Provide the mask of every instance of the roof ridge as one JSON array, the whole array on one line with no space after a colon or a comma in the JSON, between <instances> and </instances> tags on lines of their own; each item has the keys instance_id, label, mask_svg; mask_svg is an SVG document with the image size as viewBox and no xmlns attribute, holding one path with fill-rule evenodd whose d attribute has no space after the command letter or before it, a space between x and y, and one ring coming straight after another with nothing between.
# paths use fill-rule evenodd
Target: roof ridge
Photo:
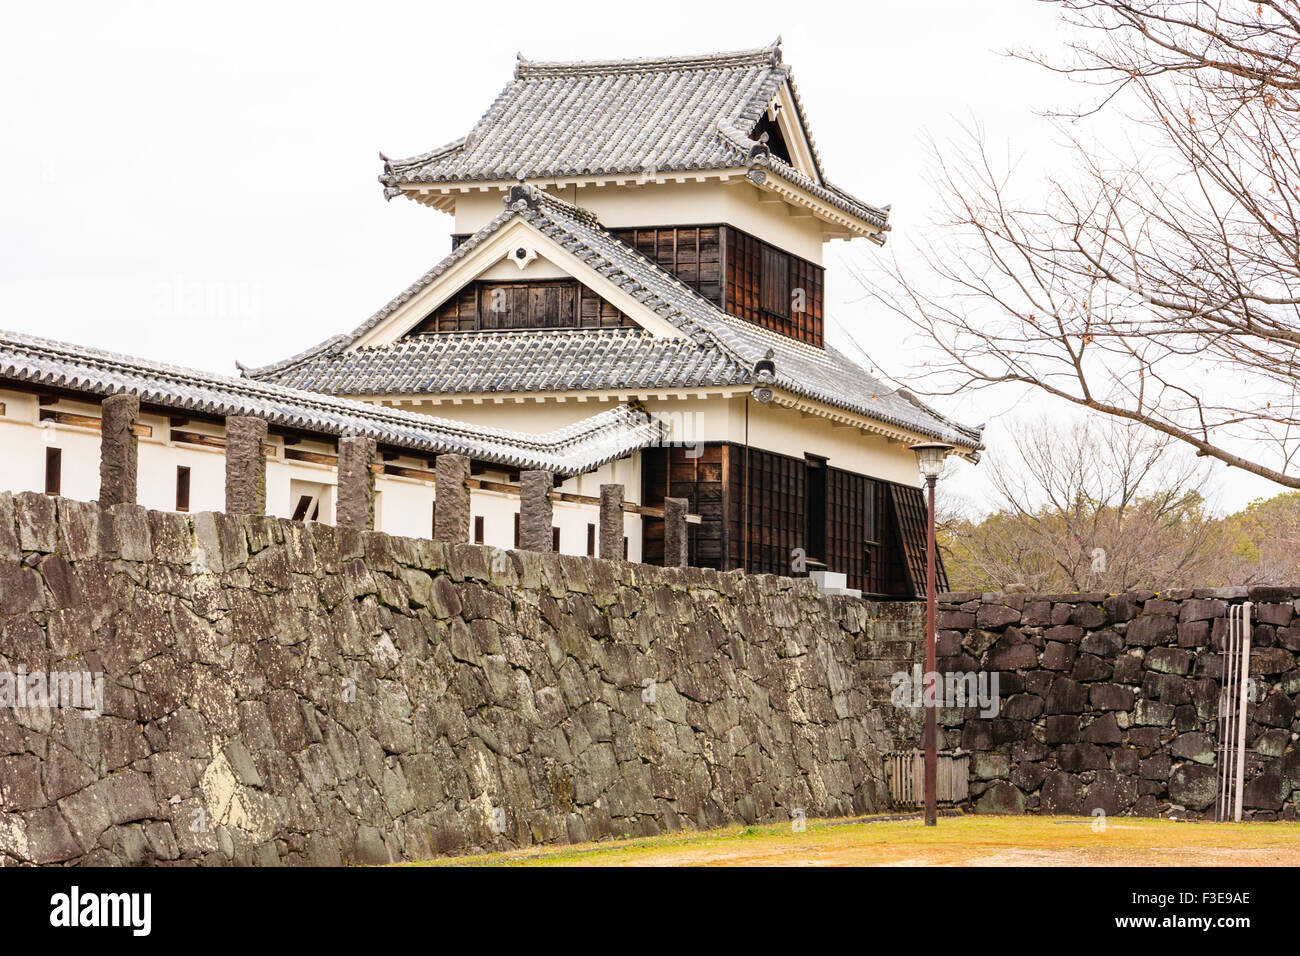
<instances>
[{"instance_id":1,"label":"roof ridge","mask_svg":"<svg viewBox=\"0 0 1300 956\"><path fill-rule=\"evenodd\" d=\"M537 209L539 205L549 206L565 214L581 220L593 228L602 228L594 213L525 181L522 181L509 190L503 198L504 208L522 211L516 203L523 202L527 208Z\"/></svg>"},{"instance_id":2,"label":"roof ridge","mask_svg":"<svg viewBox=\"0 0 1300 956\"><path fill-rule=\"evenodd\" d=\"M639 326L635 327L620 326L611 328L569 327L517 329L497 329L459 330L404 337L388 343L376 343L357 347L354 351L403 349L433 347L438 343L449 342L464 338L507 337L520 340L553 336L561 337L626 338L653 337L651 333Z\"/></svg>"},{"instance_id":3,"label":"roof ridge","mask_svg":"<svg viewBox=\"0 0 1300 956\"><path fill-rule=\"evenodd\" d=\"M553 61L531 61L518 52L514 77L518 79L548 76L569 76L621 72L648 72L662 70L684 71L694 69L710 69L763 64L779 67L781 63L780 36L774 42L766 46L737 51L603 60Z\"/></svg>"}]
</instances>

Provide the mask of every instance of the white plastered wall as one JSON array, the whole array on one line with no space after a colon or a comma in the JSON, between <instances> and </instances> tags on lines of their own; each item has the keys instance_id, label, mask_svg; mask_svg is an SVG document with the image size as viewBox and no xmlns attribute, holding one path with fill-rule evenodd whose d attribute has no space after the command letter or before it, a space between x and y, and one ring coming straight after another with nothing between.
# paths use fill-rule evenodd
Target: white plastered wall
<instances>
[{"instance_id":1,"label":"white plastered wall","mask_svg":"<svg viewBox=\"0 0 1300 956\"><path fill-rule=\"evenodd\" d=\"M915 456L902 439L891 438L792 409L756 403L744 390L728 395L678 393L667 397L640 396L642 406L670 427L669 441L680 444L726 441L800 458L807 453L827 458L831 467L905 484L916 484L919 480ZM569 425L617 405L621 397L588 395L584 401L578 399L516 402L509 399L427 399L397 403L400 408L487 426L540 433ZM629 498L639 486L639 473L634 482L618 476L628 489ZM630 462L616 462L617 468L629 470ZM748 413L748 437L746 431L746 409Z\"/></svg>"},{"instance_id":2,"label":"white plastered wall","mask_svg":"<svg viewBox=\"0 0 1300 956\"><path fill-rule=\"evenodd\" d=\"M606 230L628 227L729 224L814 263L821 264L824 238L821 222L803 210L787 204L772 194L739 177L726 181L647 183L643 185L564 186L548 187L552 193L593 213ZM504 191L495 188L456 195L455 233L472 234L502 213Z\"/></svg>"},{"instance_id":3,"label":"white plastered wall","mask_svg":"<svg viewBox=\"0 0 1300 956\"><path fill-rule=\"evenodd\" d=\"M4 412L0 417L0 491L45 491L46 447L61 448L61 496L90 502L99 496L100 435L97 429L40 420L38 396L13 389L0 389ZM153 510L175 511L177 466L190 467L190 512L223 510L225 501L225 450L170 440L169 418L145 413L138 421L152 430L152 436L139 438L138 503ZM418 538L431 537L436 486L432 481L409 476L377 475L376 528L387 533ZM267 514L291 518L297 501L290 489L324 485L323 506L318 521L333 523L337 470L333 464L287 459L283 441L273 435L267 463ZM484 517L484 544L508 549L514 547L514 520L520 500L515 495L476 489L471 491L471 515ZM557 485L559 490L596 498L602 482L624 482L628 501L638 501L640 484L639 461L626 459ZM555 524L561 529L561 551L571 554L587 554L587 525L598 523L598 508L591 504L557 501L554 505ZM100 412L97 403L63 400L45 408L98 419ZM639 560L641 552L639 516L625 515L630 560ZM219 425L196 421L183 424L183 431L218 436L224 433ZM306 440L288 447L301 451L333 455L332 444ZM391 463L416 468L428 468L427 459L399 458ZM489 472L482 477L504 481L505 474Z\"/></svg>"}]
</instances>

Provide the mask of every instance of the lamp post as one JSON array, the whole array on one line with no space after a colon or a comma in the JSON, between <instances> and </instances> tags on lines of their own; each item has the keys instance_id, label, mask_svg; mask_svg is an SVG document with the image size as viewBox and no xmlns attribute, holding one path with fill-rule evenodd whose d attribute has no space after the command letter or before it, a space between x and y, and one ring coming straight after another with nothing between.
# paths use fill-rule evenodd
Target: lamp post
<instances>
[{"instance_id":1,"label":"lamp post","mask_svg":"<svg viewBox=\"0 0 1300 956\"><path fill-rule=\"evenodd\" d=\"M935 486L942 469L944 459L954 446L940 442L926 442L910 446L917 456L920 471L928 487L928 499L926 573L927 608L926 619L926 660L923 693L924 719L924 778L925 826L937 826L937 726L938 688L934 686L937 668L936 635L936 573Z\"/></svg>"}]
</instances>

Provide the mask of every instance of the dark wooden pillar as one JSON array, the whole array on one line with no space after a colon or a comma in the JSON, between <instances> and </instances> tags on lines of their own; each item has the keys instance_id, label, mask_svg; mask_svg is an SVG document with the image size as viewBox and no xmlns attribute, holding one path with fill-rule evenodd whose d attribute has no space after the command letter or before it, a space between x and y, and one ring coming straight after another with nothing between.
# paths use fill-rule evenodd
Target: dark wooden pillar
<instances>
[{"instance_id":1,"label":"dark wooden pillar","mask_svg":"<svg viewBox=\"0 0 1300 956\"><path fill-rule=\"evenodd\" d=\"M133 429L139 416L140 404L137 395L117 394L104 398L101 405L101 448L99 501L103 506L137 503L138 465L138 439Z\"/></svg>"}]
</instances>

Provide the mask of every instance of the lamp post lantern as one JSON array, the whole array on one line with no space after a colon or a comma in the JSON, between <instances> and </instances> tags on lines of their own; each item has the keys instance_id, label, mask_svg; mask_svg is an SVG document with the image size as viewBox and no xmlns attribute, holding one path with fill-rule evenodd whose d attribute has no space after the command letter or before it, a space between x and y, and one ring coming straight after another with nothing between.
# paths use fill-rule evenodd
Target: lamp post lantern
<instances>
[{"instance_id":1,"label":"lamp post lantern","mask_svg":"<svg viewBox=\"0 0 1300 956\"><path fill-rule=\"evenodd\" d=\"M942 470L944 459L954 446L940 442L926 442L910 446L917 456L919 468L928 488L926 572L927 609L926 616L926 660L923 693L924 719L924 778L925 826L937 826L937 723L938 689L934 684L937 679L936 624L936 572L935 489L937 480Z\"/></svg>"}]
</instances>

